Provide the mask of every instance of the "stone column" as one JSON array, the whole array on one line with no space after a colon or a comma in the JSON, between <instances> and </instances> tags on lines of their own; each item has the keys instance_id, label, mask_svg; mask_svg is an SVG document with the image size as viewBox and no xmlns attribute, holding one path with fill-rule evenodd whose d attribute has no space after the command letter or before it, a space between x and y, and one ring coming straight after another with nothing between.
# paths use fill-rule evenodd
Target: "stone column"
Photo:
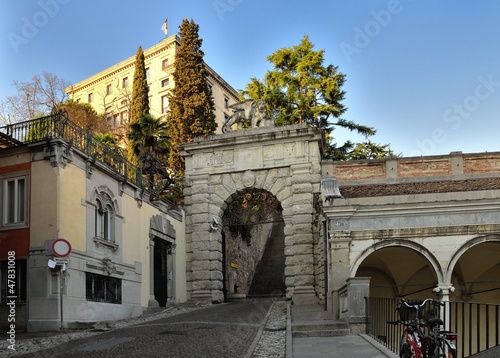
<instances>
[{"instance_id":1,"label":"stone column","mask_svg":"<svg viewBox=\"0 0 500 358\"><path fill-rule=\"evenodd\" d=\"M149 256L149 263L150 285L150 297L148 303L148 307L159 307L159 302L155 299L154 290L154 250L155 244L153 238L155 237L152 235L150 235Z\"/></svg>"},{"instance_id":2,"label":"stone column","mask_svg":"<svg viewBox=\"0 0 500 358\"><path fill-rule=\"evenodd\" d=\"M319 299L315 291L314 286L315 279L314 274L314 246L313 234L311 229L313 208L313 191L312 169L310 163L302 163L290 165L292 186L291 191L291 217L285 218L286 228L286 255L286 262L285 275L289 282L291 277L293 277L293 287L292 300L294 304L315 304L319 303ZM289 209L286 213L290 213Z\"/></svg>"},{"instance_id":3,"label":"stone column","mask_svg":"<svg viewBox=\"0 0 500 358\"><path fill-rule=\"evenodd\" d=\"M210 227L213 219L210 215L211 196L208 192L208 188L209 174L200 174L191 177L191 190L189 211L190 221L186 220L186 224L187 230L190 230L190 246L192 251L190 259L188 262L188 269L191 274L191 298L195 301L204 301L223 302L222 281L222 253L221 234L218 230L211 233Z\"/></svg>"},{"instance_id":4,"label":"stone column","mask_svg":"<svg viewBox=\"0 0 500 358\"><path fill-rule=\"evenodd\" d=\"M349 277L350 267L349 258L350 244L352 240L350 236L350 231L342 230L337 231L330 231L329 236L330 251L331 257L331 271L330 271L332 288L337 290L344 285Z\"/></svg>"}]
</instances>

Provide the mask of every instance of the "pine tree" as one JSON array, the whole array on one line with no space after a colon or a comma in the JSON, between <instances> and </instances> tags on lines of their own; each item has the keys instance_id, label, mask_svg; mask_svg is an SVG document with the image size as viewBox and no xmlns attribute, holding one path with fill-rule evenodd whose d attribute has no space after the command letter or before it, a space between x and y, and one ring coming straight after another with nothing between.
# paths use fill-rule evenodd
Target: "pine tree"
<instances>
[{"instance_id":1,"label":"pine tree","mask_svg":"<svg viewBox=\"0 0 500 358\"><path fill-rule=\"evenodd\" d=\"M149 114L149 99L145 65L145 57L141 46L138 47L135 59L135 66L133 82L132 97L130 109L130 115L129 120L131 125L137 122L142 115ZM127 145L128 149L128 158L133 164L138 164L138 159L130 143Z\"/></svg>"},{"instance_id":2,"label":"pine tree","mask_svg":"<svg viewBox=\"0 0 500 358\"><path fill-rule=\"evenodd\" d=\"M264 99L272 114L276 125L303 123L325 130L325 140L326 146L323 152L325 158L341 160L358 158L363 155L383 157L392 154L388 145L377 145L371 142L366 142L357 147L349 141L339 147L331 133L335 127L342 127L362 135L366 138L375 134L376 129L342 118L347 109L343 103L345 96L345 92L342 88L345 82L345 75L338 71L338 66L324 65L324 50L314 51L314 44L310 41L308 36L304 36L299 45L280 49L275 52L266 59L275 67L266 73L263 82L253 77L240 96L244 99ZM356 152L351 153L355 147Z\"/></svg>"},{"instance_id":3,"label":"pine tree","mask_svg":"<svg viewBox=\"0 0 500 358\"><path fill-rule=\"evenodd\" d=\"M175 69L173 75L175 86L170 96L170 111L168 117L171 149L169 155L169 163L174 170L182 175L184 171L184 161L180 154L179 148L183 143L192 142L194 138L213 134L217 126L215 119L215 107L208 81L208 71L203 59L204 54L201 49L202 41L198 34L199 26L193 21L184 19L180 27L180 43L175 56Z\"/></svg>"}]
</instances>

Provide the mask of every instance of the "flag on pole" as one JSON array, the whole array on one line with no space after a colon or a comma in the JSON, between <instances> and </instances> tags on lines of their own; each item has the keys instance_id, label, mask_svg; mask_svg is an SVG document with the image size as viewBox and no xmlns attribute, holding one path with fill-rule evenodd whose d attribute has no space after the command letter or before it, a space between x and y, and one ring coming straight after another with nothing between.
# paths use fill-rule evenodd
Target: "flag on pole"
<instances>
[{"instance_id":1,"label":"flag on pole","mask_svg":"<svg viewBox=\"0 0 500 358\"><path fill-rule=\"evenodd\" d=\"M168 17L163 24L161 28L161 29L164 33L166 37L168 33Z\"/></svg>"}]
</instances>

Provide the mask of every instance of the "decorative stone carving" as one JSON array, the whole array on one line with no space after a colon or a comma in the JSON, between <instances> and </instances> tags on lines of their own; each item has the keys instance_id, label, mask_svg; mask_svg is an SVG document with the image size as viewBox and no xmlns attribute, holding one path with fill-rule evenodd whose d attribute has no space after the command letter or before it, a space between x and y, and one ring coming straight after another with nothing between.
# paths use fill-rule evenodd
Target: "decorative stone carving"
<instances>
[{"instance_id":1,"label":"decorative stone carving","mask_svg":"<svg viewBox=\"0 0 500 358\"><path fill-rule=\"evenodd\" d=\"M113 263L110 258L104 258L103 260L102 258L103 270L106 274L107 273L108 276L117 271L116 267Z\"/></svg>"},{"instance_id":2,"label":"decorative stone carving","mask_svg":"<svg viewBox=\"0 0 500 358\"><path fill-rule=\"evenodd\" d=\"M235 124L239 125L245 123L249 123L252 128L254 127L267 126L273 125L273 121L266 117L266 106L264 100L261 99L257 101L250 100L243 102L237 103L229 107L233 110L233 115L223 124L222 128L222 132L224 133L232 131L231 126Z\"/></svg>"},{"instance_id":3,"label":"decorative stone carving","mask_svg":"<svg viewBox=\"0 0 500 358\"><path fill-rule=\"evenodd\" d=\"M247 188L253 187L255 183L255 174L250 170L248 170L244 172L242 180L244 186Z\"/></svg>"}]
</instances>

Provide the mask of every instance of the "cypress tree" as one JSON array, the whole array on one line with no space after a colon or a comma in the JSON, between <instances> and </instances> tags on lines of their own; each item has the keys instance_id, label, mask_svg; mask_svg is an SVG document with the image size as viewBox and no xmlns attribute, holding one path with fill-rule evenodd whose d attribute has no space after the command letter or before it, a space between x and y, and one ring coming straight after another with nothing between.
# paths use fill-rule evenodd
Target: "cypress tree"
<instances>
[{"instance_id":1,"label":"cypress tree","mask_svg":"<svg viewBox=\"0 0 500 358\"><path fill-rule=\"evenodd\" d=\"M133 82L132 97L130 118L130 122L133 123L137 122L141 114L149 114L150 109L149 104L148 88L146 76L145 59L142 48L139 46L136 54L134 75Z\"/></svg>"},{"instance_id":2,"label":"cypress tree","mask_svg":"<svg viewBox=\"0 0 500 358\"><path fill-rule=\"evenodd\" d=\"M149 100L147 80L146 76L145 59L143 51L141 46L138 47L135 59L135 66L133 82L132 97L130 109L130 115L129 120L130 124L136 123L139 119L141 115L149 114L150 107L149 106ZM129 143L128 148L128 157L133 163L137 164L137 159Z\"/></svg>"},{"instance_id":3,"label":"cypress tree","mask_svg":"<svg viewBox=\"0 0 500 358\"><path fill-rule=\"evenodd\" d=\"M175 69L173 75L175 86L169 98L170 106L170 112L168 116L171 149L169 153L169 163L181 176L184 172L184 161L180 154L179 148L183 143L192 142L194 138L213 134L217 126L215 119L215 107L208 81L208 71L203 59L204 54L201 49L202 41L198 34L199 26L192 20L184 19L179 28L180 43L175 56Z\"/></svg>"}]
</instances>

